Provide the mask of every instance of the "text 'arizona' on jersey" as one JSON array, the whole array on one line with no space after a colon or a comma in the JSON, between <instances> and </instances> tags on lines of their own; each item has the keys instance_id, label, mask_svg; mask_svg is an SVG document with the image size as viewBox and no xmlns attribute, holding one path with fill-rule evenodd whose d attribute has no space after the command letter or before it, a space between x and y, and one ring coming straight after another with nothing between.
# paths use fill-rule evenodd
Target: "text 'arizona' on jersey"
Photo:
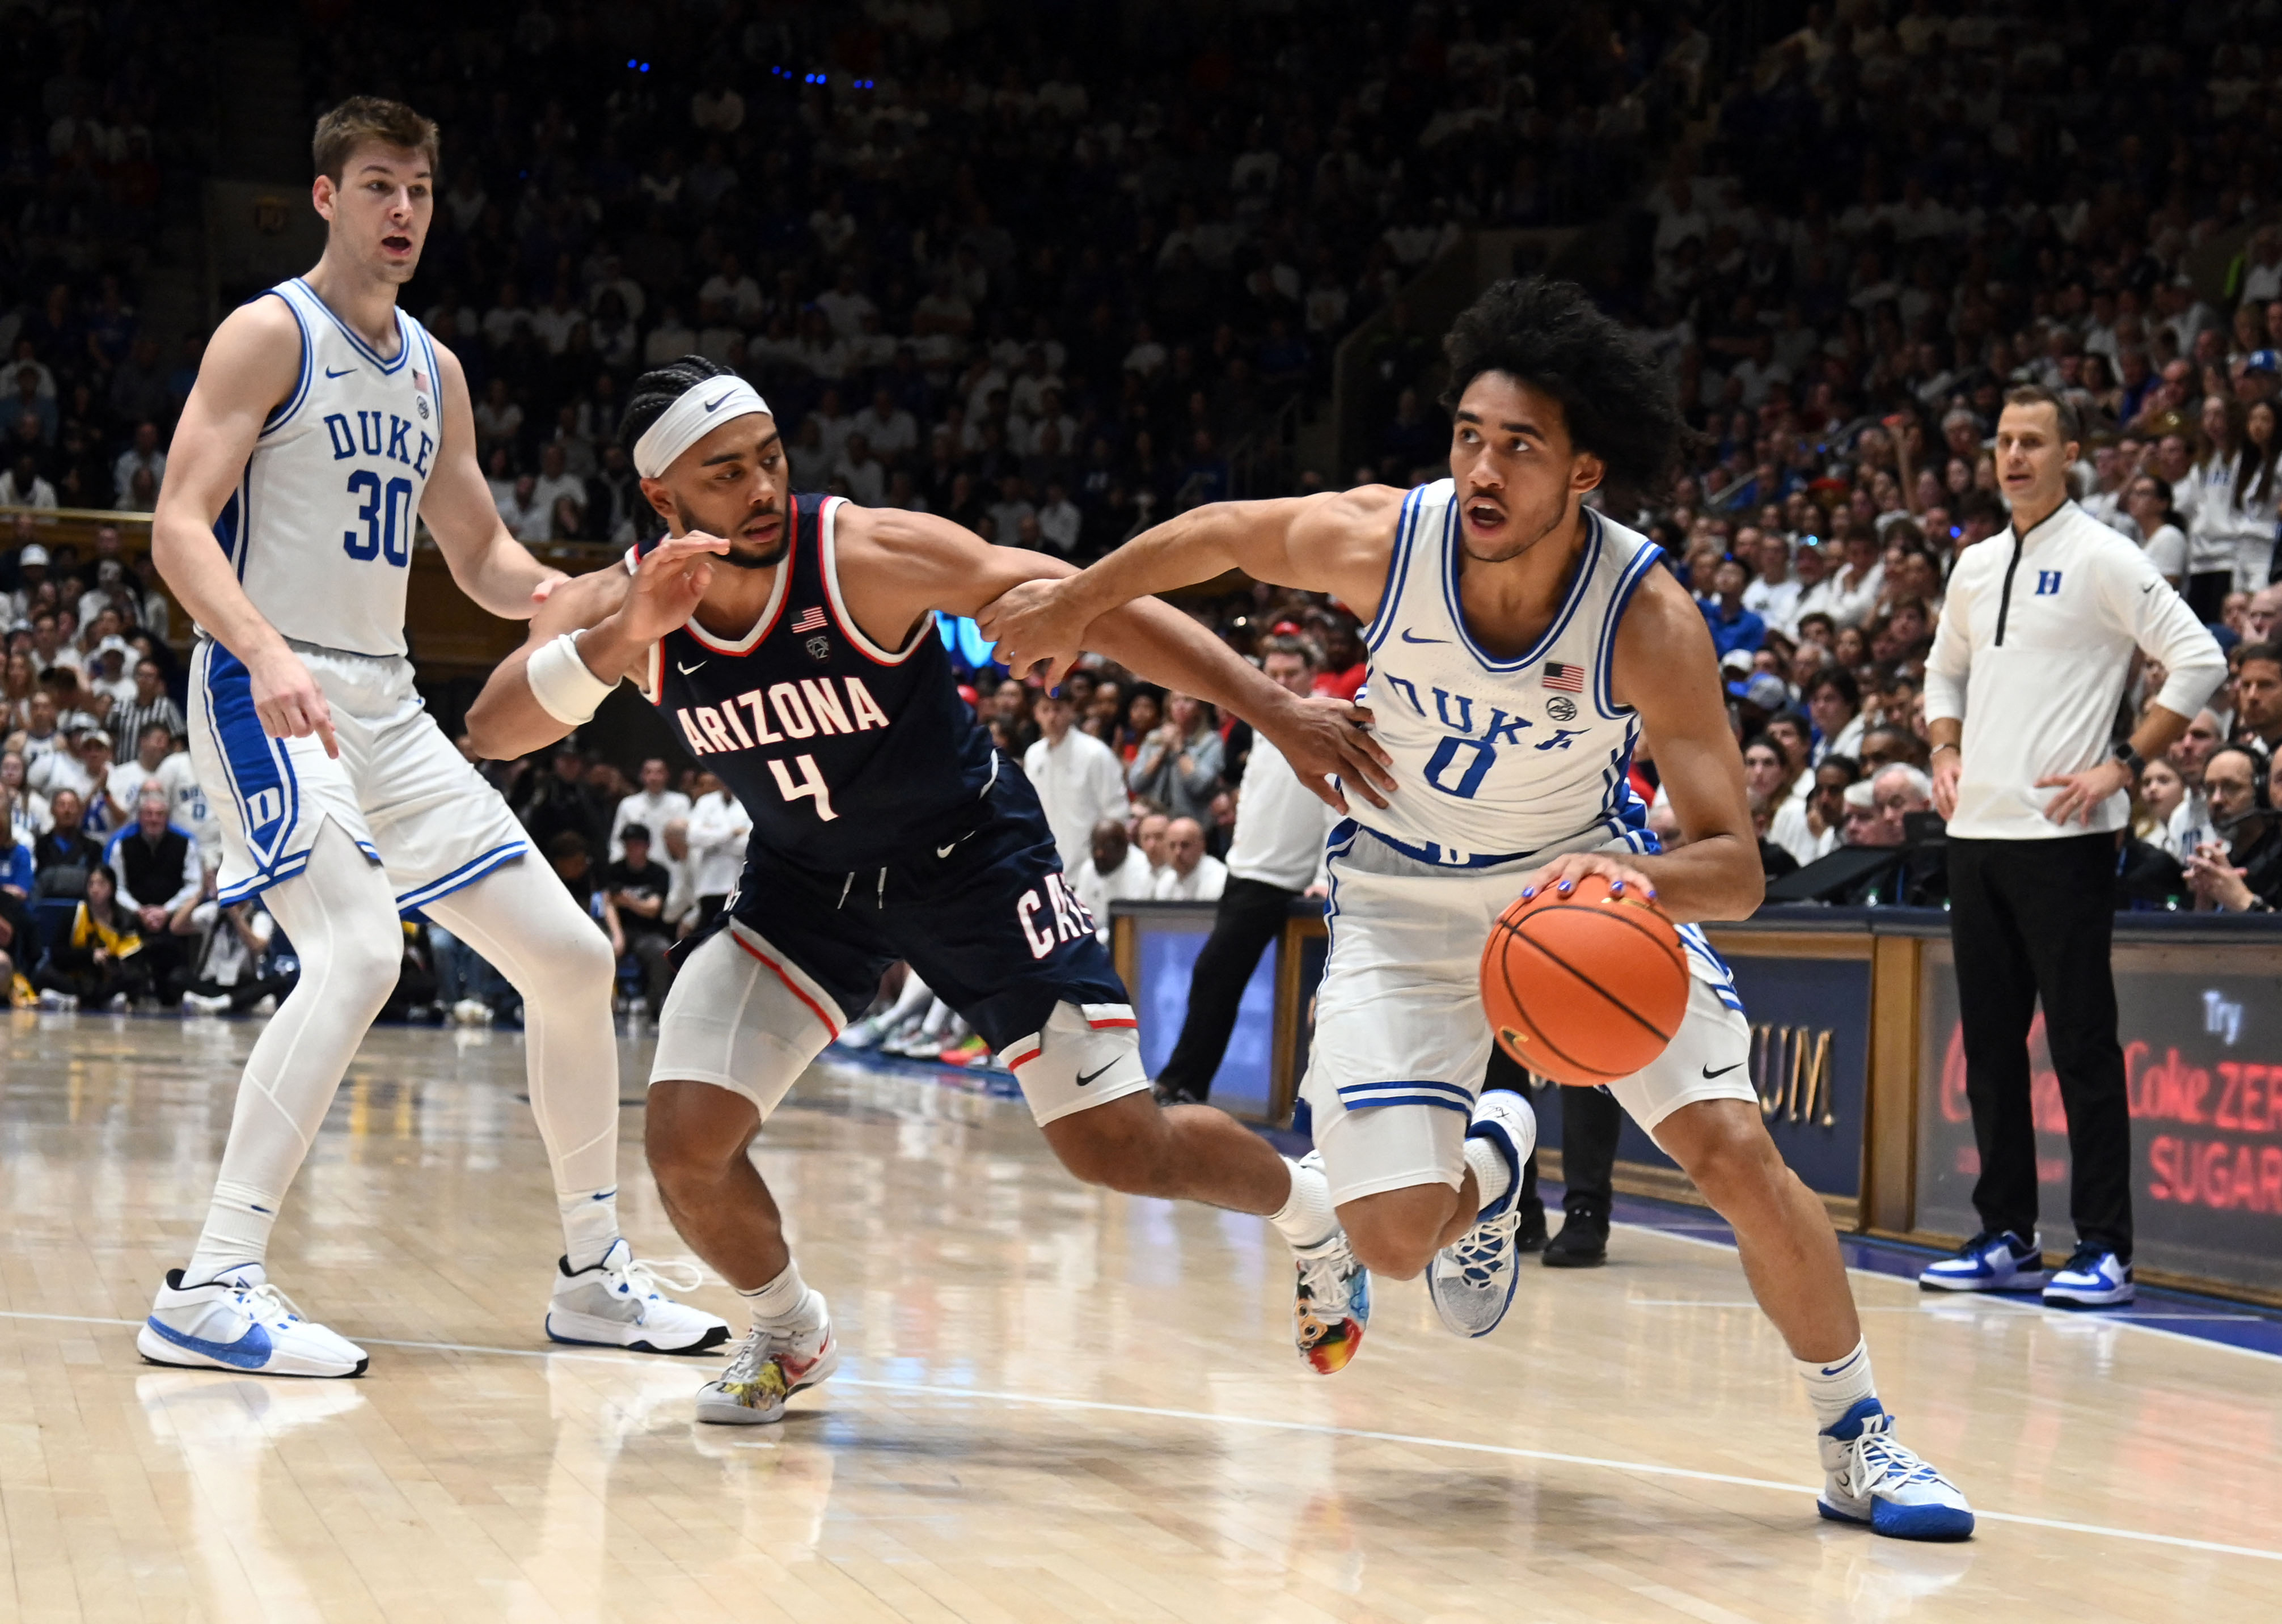
<instances>
[{"instance_id":1,"label":"text 'arizona' on jersey","mask_svg":"<svg viewBox=\"0 0 2282 1624\"><path fill-rule=\"evenodd\" d=\"M753 842L819 872L857 871L908 859L916 846L956 841L985 818L984 795L999 769L992 742L961 697L932 617L923 617L901 649L883 649L858 629L839 589L834 537L838 496L790 495L787 546L766 606L751 629L734 640L715 636L692 618L657 643L645 687L702 765L720 777L753 818ZM628 555L630 569L653 541Z\"/></svg>"},{"instance_id":2,"label":"text 'arizona' on jersey","mask_svg":"<svg viewBox=\"0 0 2282 1624\"><path fill-rule=\"evenodd\" d=\"M254 606L284 637L323 647L376 657L405 655L405 604L416 513L441 438L442 410L434 346L419 322L399 310L393 352L384 356L345 324L300 277L268 290L290 308L301 331L301 363L295 390L268 418L235 492L215 524L216 536Z\"/></svg>"},{"instance_id":3,"label":"text 'arizona' on jersey","mask_svg":"<svg viewBox=\"0 0 2282 1624\"><path fill-rule=\"evenodd\" d=\"M1499 658L1479 648L1465 628L1459 595L1459 516L1450 479L1416 488L1403 503L1383 600L1365 635L1374 734L1391 757L1401 789L1384 809L1354 801L1356 820L1429 861L1469 866L1528 853L1595 848L1641 827L1646 813L1626 782L1639 720L1611 697L1611 670L1618 624L1629 597L1662 551L1644 537L1585 509L1588 535L1565 598L1538 642L1514 658Z\"/></svg>"}]
</instances>

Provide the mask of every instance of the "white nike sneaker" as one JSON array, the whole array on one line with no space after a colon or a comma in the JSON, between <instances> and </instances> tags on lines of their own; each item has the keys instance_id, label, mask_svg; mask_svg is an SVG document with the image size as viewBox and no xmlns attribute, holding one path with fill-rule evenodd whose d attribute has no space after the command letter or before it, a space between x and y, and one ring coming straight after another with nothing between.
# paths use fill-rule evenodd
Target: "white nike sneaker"
<instances>
[{"instance_id":1,"label":"white nike sneaker","mask_svg":"<svg viewBox=\"0 0 2282 1624\"><path fill-rule=\"evenodd\" d=\"M1510 1304L1518 1278L1517 1233L1521 1217L1517 1201L1523 1169L1535 1146L1537 1128L1533 1109L1521 1095L1504 1090L1486 1091L1477 1103L1469 1133L1488 1138L1509 1161L1512 1176L1504 1196L1484 1209L1477 1224L1437 1254L1426 1275L1430 1297L1444 1325L1456 1334L1472 1339L1486 1335L1501 1323Z\"/></svg>"},{"instance_id":2,"label":"white nike sneaker","mask_svg":"<svg viewBox=\"0 0 2282 1624\"><path fill-rule=\"evenodd\" d=\"M616 1239L600 1263L575 1272L569 1269L567 1258L561 1259L545 1326L549 1340L567 1344L624 1348L636 1351L675 1355L699 1354L728 1340L730 1326L717 1316L672 1300L658 1288L690 1291L702 1284L702 1273L690 1264L664 1264L634 1259L627 1240Z\"/></svg>"},{"instance_id":3,"label":"white nike sneaker","mask_svg":"<svg viewBox=\"0 0 2282 1624\"><path fill-rule=\"evenodd\" d=\"M1874 1395L1859 1402L1841 1420L1817 1435L1827 1484L1817 1504L1824 1519L1867 1525L1877 1534L1894 1538L1929 1541L1957 1541L1972 1536L1975 1518L1958 1487L1892 1437L1894 1420Z\"/></svg>"},{"instance_id":4,"label":"white nike sneaker","mask_svg":"<svg viewBox=\"0 0 2282 1624\"><path fill-rule=\"evenodd\" d=\"M181 1270L170 1270L137 1337L137 1349L147 1362L163 1365L300 1377L338 1378L361 1376L369 1364L366 1352L327 1328L307 1320L284 1294L268 1281L262 1264L245 1264L208 1284L185 1288Z\"/></svg>"},{"instance_id":5,"label":"white nike sneaker","mask_svg":"<svg viewBox=\"0 0 2282 1624\"><path fill-rule=\"evenodd\" d=\"M811 1286L800 1309L787 1320L753 1326L721 1377L702 1387L695 1400L695 1418L700 1422L720 1425L761 1425L781 1420L788 1396L823 1381L836 1371L840 1355L824 1294Z\"/></svg>"}]
</instances>

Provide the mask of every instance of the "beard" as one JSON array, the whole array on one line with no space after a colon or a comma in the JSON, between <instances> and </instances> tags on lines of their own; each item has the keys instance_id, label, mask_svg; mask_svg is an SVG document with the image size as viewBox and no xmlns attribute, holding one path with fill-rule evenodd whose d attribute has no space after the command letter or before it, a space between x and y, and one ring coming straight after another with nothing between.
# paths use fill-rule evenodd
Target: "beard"
<instances>
[{"instance_id":1,"label":"beard","mask_svg":"<svg viewBox=\"0 0 2282 1624\"><path fill-rule=\"evenodd\" d=\"M697 532L726 535L730 549L717 561L735 567L754 571L772 569L783 561L789 548L790 534L789 525L781 525L772 544L757 544L744 540L739 533L742 524L720 531L700 520L677 495L674 501L677 519L684 532ZM749 511L743 518L748 521L756 515Z\"/></svg>"}]
</instances>

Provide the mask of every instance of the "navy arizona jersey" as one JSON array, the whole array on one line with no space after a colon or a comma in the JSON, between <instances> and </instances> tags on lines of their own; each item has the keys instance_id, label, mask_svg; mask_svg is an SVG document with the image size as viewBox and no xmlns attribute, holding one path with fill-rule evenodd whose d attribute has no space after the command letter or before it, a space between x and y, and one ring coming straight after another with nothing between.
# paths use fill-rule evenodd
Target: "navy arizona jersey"
<instances>
[{"instance_id":1,"label":"navy arizona jersey","mask_svg":"<svg viewBox=\"0 0 2282 1624\"><path fill-rule=\"evenodd\" d=\"M923 616L902 649L882 649L858 629L840 596L833 530L842 498L802 493L788 499L788 546L769 601L751 630L737 640L718 639L692 619L658 641L648 672L648 696L673 722L693 754L737 796L753 820L752 843L812 870L849 873L893 863L920 844L939 845L963 837L988 816L984 796L1000 772L993 742L961 697L931 616Z\"/></svg>"}]
</instances>

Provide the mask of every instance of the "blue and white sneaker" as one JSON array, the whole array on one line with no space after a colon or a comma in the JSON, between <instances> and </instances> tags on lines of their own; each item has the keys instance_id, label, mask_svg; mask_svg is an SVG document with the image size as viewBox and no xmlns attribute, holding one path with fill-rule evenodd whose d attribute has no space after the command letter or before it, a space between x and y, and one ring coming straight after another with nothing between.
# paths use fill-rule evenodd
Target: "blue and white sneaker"
<instances>
[{"instance_id":1,"label":"blue and white sneaker","mask_svg":"<svg viewBox=\"0 0 2282 1624\"><path fill-rule=\"evenodd\" d=\"M1954 1255L1936 1262L1919 1275L1921 1289L1966 1292L2033 1291L2045 1287L2052 1274L2042 1266L2041 1247L2035 1237L2024 1241L2016 1232L1983 1232L1970 1239Z\"/></svg>"},{"instance_id":2,"label":"blue and white sneaker","mask_svg":"<svg viewBox=\"0 0 2282 1624\"><path fill-rule=\"evenodd\" d=\"M1894 1419L1874 1395L1859 1402L1840 1420L1817 1435L1827 1482L1817 1504L1826 1519L1869 1526L1875 1534L1899 1539L1953 1542L1972 1536L1975 1518L1958 1488L1892 1437Z\"/></svg>"},{"instance_id":3,"label":"blue and white sneaker","mask_svg":"<svg viewBox=\"0 0 2282 1624\"><path fill-rule=\"evenodd\" d=\"M664 1264L634 1259L629 1243L622 1237L614 1242L600 1263L575 1272L561 1258L546 1321L546 1333L550 1340L569 1344L625 1348L637 1352L694 1356L728 1340L731 1327L720 1317L664 1295L662 1286L683 1292L698 1288L704 1277L693 1264Z\"/></svg>"},{"instance_id":4,"label":"blue and white sneaker","mask_svg":"<svg viewBox=\"0 0 2282 1624\"><path fill-rule=\"evenodd\" d=\"M1512 1301L1517 1279L1520 1175L1536 1143L1536 1121L1531 1105L1517 1093L1496 1089L1484 1093L1477 1103L1469 1135L1489 1138L1510 1161L1514 1175L1504 1195L1484 1209L1477 1224L1437 1254L1427 1272L1428 1293L1443 1324L1455 1333L1471 1339L1486 1335L1501 1323Z\"/></svg>"},{"instance_id":5,"label":"blue and white sneaker","mask_svg":"<svg viewBox=\"0 0 2282 1624\"><path fill-rule=\"evenodd\" d=\"M2074 1309L2118 1306L2132 1302L2137 1296L2132 1265L2095 1242L2079 1246L2063 1268L2052 1273L2043 1290L2043 1302L2048 1306Z\"/></svg>"},{"instance_id":6,"label":"blue and white sneaker","mask_svg":"<svg viewBox=\"0 0 2282 1624\"><path fill-rule=\"evenodd\" d=\"M170 1270L137 1337L137 1349L146 1361L160 1365L300 1377L340 1378L361 1376L369 1364L366 1352L322 1325L308 1321L283 1293L268 1282L262 1264L245 1264L209 1283L185 1288L181 1270Z\"/></svg>"}]
</instances>

